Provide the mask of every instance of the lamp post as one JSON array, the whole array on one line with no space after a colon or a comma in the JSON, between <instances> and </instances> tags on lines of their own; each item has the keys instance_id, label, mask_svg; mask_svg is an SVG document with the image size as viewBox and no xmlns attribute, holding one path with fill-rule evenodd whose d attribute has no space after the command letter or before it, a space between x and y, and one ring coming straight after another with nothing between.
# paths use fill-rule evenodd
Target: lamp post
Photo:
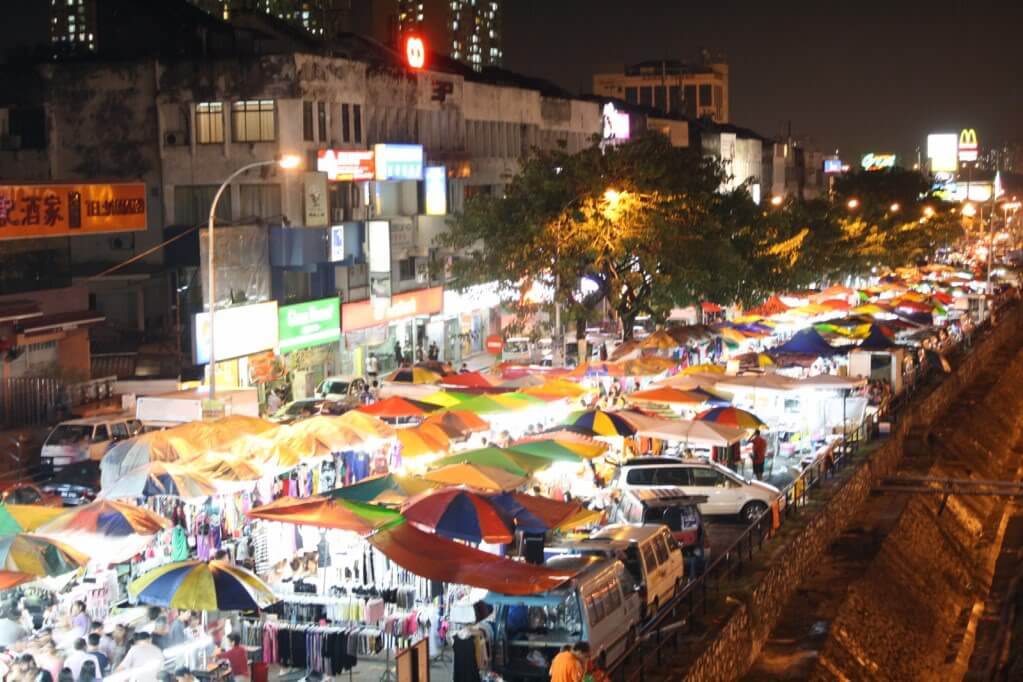
<instances>
[{"instance_id":1,"label":"lamp post","mask_svg":"<svg viewBox=\"0 0 1023 682\"><path fill-rule=\"evenodd\" d=\"M209 393L209 400L213 401L216 397L216 372L215 333L216 293L215 286L215 241L214 237L215 219L215 212L220 197L233 180L248 171L257 168L276 165L285 170L297 169L301 164L301 158L295 155L281 155L273 160L253 162L240 167L225 179L215 193L209 212L208 223L208 265L209 319L210 374Z\"/></svg>"}]
</instances>

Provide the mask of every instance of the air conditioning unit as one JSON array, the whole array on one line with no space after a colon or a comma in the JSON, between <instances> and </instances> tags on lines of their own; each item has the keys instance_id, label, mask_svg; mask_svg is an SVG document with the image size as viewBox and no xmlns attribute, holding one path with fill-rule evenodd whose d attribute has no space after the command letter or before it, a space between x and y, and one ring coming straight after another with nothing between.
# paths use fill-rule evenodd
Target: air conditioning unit
<instances>
[{"instance_id":1,"label":"air conditioning unit","mask_svg":"<svg viewBox=\"0 0 1023 682\"><path fill-rule=\"evenodd\" d=\"M164 135L164 146L182 146L188 144L188 137L184 131L166 131Z\"/></svg>"},{"instance_id":2,"label":"air conditioning unit","mask_svg":"<svg viewBox=\"0 0 1023 682\"><path fill-rule=\"evenodd\" d=\"M0 149L7 151L13 151L20 150L22 146L21 135L4 135L0 137Z\"/></svg>"}]
</instances>

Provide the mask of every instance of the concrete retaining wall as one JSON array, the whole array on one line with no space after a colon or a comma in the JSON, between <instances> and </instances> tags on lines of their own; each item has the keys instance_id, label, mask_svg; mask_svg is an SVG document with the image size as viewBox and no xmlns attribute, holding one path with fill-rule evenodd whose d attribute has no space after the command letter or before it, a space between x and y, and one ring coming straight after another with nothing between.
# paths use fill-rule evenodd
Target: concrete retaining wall
<instances>
[{"instance_id":1,"label":"concrete retaining wall","mask_svg":"<svg viewBox=\"0 0 1023 682\"><path fill-rule=\"evenodd\" d=\"M1019 332L1023 316L1018 308L1005 316L993 333L983 340L943 383L915 402L902 414L889 440L870 454L869 459L861 463L798 533L785 540L774 561L763 573L743 604L738 606L716 634L707 640L704 649L687 671L686 680L716 682L742 677L756 659L790 598L814 563L860 511L877 481L892 472L902 457L907 436L915 427L928 428L935 418L949 408L962 390L1001 347Z\"/></svg>"}]
</instances>

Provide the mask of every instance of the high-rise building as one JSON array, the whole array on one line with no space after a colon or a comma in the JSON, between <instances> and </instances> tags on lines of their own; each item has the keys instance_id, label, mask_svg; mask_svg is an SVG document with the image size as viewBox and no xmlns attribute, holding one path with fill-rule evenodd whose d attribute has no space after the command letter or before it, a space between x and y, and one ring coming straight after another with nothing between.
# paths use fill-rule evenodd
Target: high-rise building
<instances>
[{"instance_id":1,"label":"high-rise building","mask_svg":"<svg viewBox=\"0 0 1023 682\"><path fill-rule=\"evenodd\" d=\"M413 32L422 34L432 51L448 55L452 58L466 63L476 70L489 66L500 66L503 60L501 33L501 2L497 0L398 0L395 26L398 36Z\"/></svg>"},{"instance_id":2,"label":"high-rise building","mask_svg":"<svg viewBox=\"0 0 1023 682\"><path fill-rule=\"evenodd\" d=\"M188 0L198 7L224 20L230 20L233 14L241 12L256 13L265 13L303 28L313 35L323 36L327 25L336 12L344 6L350 6L352 0Z\"/></svg>"},{"instance_id":3,"label":"high-rise building","mask_svg":"<svg viewBox=\"0 0 1023 682\"><path fill-rule=\"evenodd\" d=\"M730 119L729 94L729 71L727 63L712 61L706 55L700 64L692 64L671 60L650 61L627 66L619 73L601 73L593 76L594 94L622 99L629 103L653 108L665 113L684 115L690 118L710 117L715 123L728 123Z\"/></svg>"},{"instance_id":4,"label":"high-rise building","mask_svg":"<svg viewBox=\"0 0 1023 682\"><path fill-rule=\"evenodd\" d=\"M96 50L96 0L51 0L50 9L50 42L57 52L65 54L72 53L92 52Z\"/></svg>"}]
</instances>

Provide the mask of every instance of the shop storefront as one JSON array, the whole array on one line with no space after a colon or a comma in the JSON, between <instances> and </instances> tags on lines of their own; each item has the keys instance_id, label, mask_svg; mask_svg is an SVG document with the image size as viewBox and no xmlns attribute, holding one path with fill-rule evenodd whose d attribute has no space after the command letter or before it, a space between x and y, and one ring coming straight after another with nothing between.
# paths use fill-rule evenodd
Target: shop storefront
<instances>
[{"instance_id":1,"label":"shop storefront","mask_svg":"<svg viewBox=\"0 0 1023 682\"><path fill-rule=\"evenodd\" d=\"M340 304L338 298L332 297L281 307L278 312L279 351L285 365L291 389L292 400L311 397L316 386L326 377L339 372L339 342L341 337L340 318Z\"/></svg>"},{"instance_id":2,"label":"shop storefront","mask_svg":"<svg viewBox=\"0 0 1023 682\"><path fill-rule=\"evenodd\" d=\"M451 363L460 363L464 359L485 351L485 340L488 335L500 333L500 301L496 284L485 284L471 287L462 292L450 290L444 292L444 313L445 323L448 328L445 352L449 355Z\"/></svg>"},{"instance_id":3,"label":"shop storefront","mask_svg":"<svg viewBox=\"0 0 1023 682\"><path fill-rule=\"evenodd\" d=\"M219 388L237 388L251 386L250 359L258 359L260 365L267 351L273 351L278 345L278 307L275 300L243 306L217 309L215 313L215 335L217 384ZM211 360L210 313L204 312L196 315L194 323L193 352L196 364L207 366L207 377Z\"/></svg>"},{"instance_id":4,"label":"shop storefront","mask_svg":"<svg viewBox=\"0 0 1023 682\"><path fill-rule=\"evenodd\" d=\"M443 286L424 289L396 294L380 302L368 300L341 305L341 330L343 334L340 357L343 373L357 375L365 374L365 363L370 353L375 354L380 363L381 371L387 371L397 366L396 348L400 347L403 356L415 357L417 349L422 348L425 355L431 339L429 332L431 316L435 316L442 312L444 295Z\"/></svg>"}]
</instances>

